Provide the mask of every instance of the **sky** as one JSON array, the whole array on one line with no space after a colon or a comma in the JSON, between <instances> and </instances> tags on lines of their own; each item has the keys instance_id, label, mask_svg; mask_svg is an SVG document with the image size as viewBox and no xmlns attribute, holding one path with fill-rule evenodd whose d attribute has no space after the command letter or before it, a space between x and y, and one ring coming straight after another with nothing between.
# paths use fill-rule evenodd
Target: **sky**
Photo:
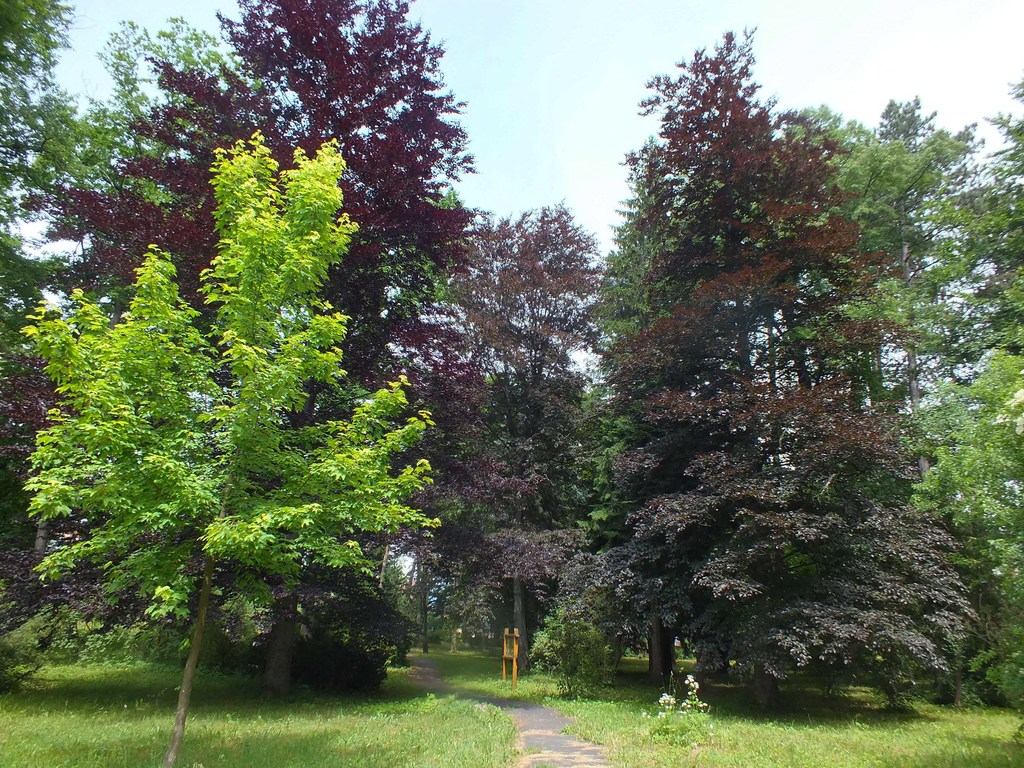
<instances>
[{"instance_id":1,"label":"sky","mask_svg":"<svg viewBox=\"0 0 1024 768\"><path fill-rule=\"evenodd\" d=\"M623 159L658 130L657 118L637 114L651 76L672 72L698 48L713 48L724 32L754 29L755 79L783 110L823 105L872 127L890 99L905 101L919 96L926 112L937 112L936 124L954 131L975 122L990 151L1000 145L998 133L986 120L999 114L1024 111L1009 95L1011 84L1024 80L1024 1L1015 0L641 0L632 2L608 0L416 0L409 13L447 50L441 65L448 88L466 105L462 118L478 170L459 184L458 191L465 204L504 216L564 202L607 252L628 190ZM155 32L170 15L181 16L197 27L217 32L216 10L237 18L237 6L229 0L176 0L172 3L143 0L69 0L76 7L68 51L57 72L62 83L70 92L103 98L109 86L96 56L121 20L132 20Z\"/></svg>"}]
</instances>

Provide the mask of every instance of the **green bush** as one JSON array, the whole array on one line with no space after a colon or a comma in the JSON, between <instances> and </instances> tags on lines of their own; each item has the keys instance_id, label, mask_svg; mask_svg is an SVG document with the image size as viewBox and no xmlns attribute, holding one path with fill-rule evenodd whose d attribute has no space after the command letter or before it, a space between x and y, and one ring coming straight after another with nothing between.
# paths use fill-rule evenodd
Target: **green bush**
<instances>
[{"instance_id":1,"label":"green bush","mask_svg":"<svg viewBox=\"0 0 1024 768\"><path fill-rule=\"evenodd\" d=\"M534 636L531 658L538 668L549 672L555 676L559 690L563 695L577 697L589 694L609 682L611 671L611 652L601 632L593 624L582 619L569 616L562 608L548 618L543 629Z\"/></svg>"},{"instance_id":2,"label":"green bush","mask_svg":"<svg viewBox=\"0 0 1024 768\"><path fill-rule=\"evenodd\" d=\"M16 690L40 667L38 655L10 643L5 639L0 639L0 694Z\"/></svg>"},{"instance_id":3,"label":"green bush","mask_svg":"<svg viewBox=\"0 0 1024 768\"><path fill-rule=\"evenodd\" d=\"M16 690L41 666L41 658L34 633L23 626L0 638L0 694Z\"/></svg>"},{"instance_id":4,"label":"green bush","mask_svg":"<svg viewBox=\"0 0 1024 768\"><path fill-rule=\"evenodd\" d=\"M60 664L129 664L137 661L176 662L182 658L180 629L163 624L106 625L99 620L88 620L67 605L55 609L45 608L7 636L18 636L21 647L37 652L42 662Z\"/></svg>"}]
</instances>

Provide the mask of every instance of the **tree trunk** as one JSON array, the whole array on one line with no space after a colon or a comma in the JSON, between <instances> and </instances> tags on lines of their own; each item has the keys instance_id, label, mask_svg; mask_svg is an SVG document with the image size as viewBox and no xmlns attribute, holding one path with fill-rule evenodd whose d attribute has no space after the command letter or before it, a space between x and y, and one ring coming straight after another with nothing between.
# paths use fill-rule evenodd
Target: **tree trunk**
<instances>
[{"instance_id":1,"label":"tree trunk","mask_svg":"<svg viewBox=\"0 0 1024 768\"><path fill-rule=\"evenodd\" d=\"M263 689L264 695L275 696L285 695L290 691L292 662L296 638L298 598L297 594L290 592L275 600L273 611L274 619L267 645L267 653Z\"/></svg>"},{"instance_id":2,"label":"tree trunk","mask_svg":"<svg viewBox=\"0 0 1024 768\"><path fill-rule=\"evenodd\" d=\"M665 686L668 682L674 667L674 651L671 633L663 624L660 615L656 614L652 616L648 640L649 654L649 678L650 682Z\"/></svg>"},{"instance_id":3,"label":"tree trunk","mask_svg":"<svg viewBox=\"0 0 1024 768\"><path fill-rule=\"evenodd\" d=\"M779 689L778 679L768 673L762 665L755 665L752 683L754 698L758 705L765 708L772 708L778 703Z\"/></svg>"},{"instance_id":4,"label":"tree trunk","mask_svg":"<svg viewBox=\"0 0 1024 768\"><path fill-rule=\"evenodd\" d=\"M458 648L458 628L453 628L451 636L450 651L453 654L457 652Z\"/></svg>"},{"instance_id":5,"label":"tree trunk","mask_svg":"<svg viewBox=\"0 0 1024 768\"><path fill-rule=\"evenodd\" d=\"M808 355L807 344L801 341L796 341L793 346L792 353L799 387L804 390L810 390L812 387L812 381L807 359ZM792 329L797 327L797 317L791 309L782 313L787 328Z\"/></svg>"},{"instance_id":6,"label":"tree trunk","mask_svg":"<svg viewBox=\"0 0 1024 768\"><path fill-rule=\"evenodd\" d=\"M953 674L952 706L958 709L964 708L963 695L964 661L961 652L957 651L954 656L953 663L954 667Z\"/></svg>"},{"instance_id":7,"label":"tree trunk","mask_svg":"<svg viewBox=\"0 0 1024 768\"><path fill-rule=\"evenodd\" d=\"M385 576L391 552L391 545L387 544L384 550L379 574L378 585L379 588L383 588L384 584Z\"/></svg>"},{"instance_id":8,"label":"tree trunk","mask_svg":"<svg viewBox=\"0 0 1024 768\"><path fill-rule=\"evenodd\" d=\"M519 649L518 666L520 671L525 671L529 664L529 647L526 623L525 596L525 587L520 577L516 575L513 579L514 626L519 629Z\"/></svg>"},{"instance_id":9,"label":"tree trunk","mask_svg":"<svg viewBox=\"0 0 1024 768\"><path fill-rule=\"evenodd\" d=\"M425 573L426 572L421 559L417 564L417 578L419 590L420 605L421 641L423 654L429 653L429 627L428 616L429 600L428 602L429 592Z\"/></svg>"},{"instance_id":10,"label":"tree trunk","mask_svg":"<svg viewBox=\"0 0 1024 768\"><path fill-rule=\"evenodd\" d=\"M36 534L33 549L36 555L42 557L45 553L46 548L49 541L50 528L48 520L40 520L37 526Z\"/></svg>"},{"instance_id":11,"label":"tree trunk","mask_svg":"<svg viewBox=\"0 0 1024 768\"><path fill-rule=\"evenodd\" d=\"M201 647L210 600L214 561L211 555L206 556L197 616L190 644L189 656L186 663L178 699L174 727L170 744L163 760L163 768L169 768L175 764L181 748L189 706L192 687Z\"/></svg>"},{"instance_id":12,"label":"tree trunk","mask_svg":"<svg viewBox=\"0 0 1024 768\"><path fill-rule=\"evenodd\" d=\"M907 359L907 379L910 401L911 413L915 415L919 412L922 397L920 385L920 367L915 344L911 340L907 345L906 351ZM908 286L913 283L913 271L911 263L910 246L905 240L902 244L901 260L905 279ZM919 472L922 479L929 470L931 466L928 458L922 455L918 457ZM914 319L912 308L908 320L912 326Z\"/></svg>"}]
</instances>

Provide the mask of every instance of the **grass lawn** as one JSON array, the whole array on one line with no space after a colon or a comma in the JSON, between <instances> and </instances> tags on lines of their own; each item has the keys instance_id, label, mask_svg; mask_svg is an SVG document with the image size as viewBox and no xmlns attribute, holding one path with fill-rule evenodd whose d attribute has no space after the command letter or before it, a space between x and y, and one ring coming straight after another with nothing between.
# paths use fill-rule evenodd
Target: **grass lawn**
<instances>
[{"instance_id":1,"label":"grass lawn","mask_svg":"<svg viewBox=\"0 0 1024 768\"><path fill-rule=\"evenodd\" d=\"M612 764L621 768L699 766L739 768L967 768L1024 767L1024 748L1010 740L1021 719L1012 712L988 707L958 711L921 703L913 714L896 714L883 710L880 699L868 690L856 689L841 697L824 697L818 690L793 684L784 686L780 709L770 715L758 711L743 688L728 684L705 685L701 696L711 704L715 735L711 744L698 750L652 742L643 712L654 713L659 690L645 681L645 662L628 661L613 688L601 693L601 700L568 701L557 697L553 679L541 674L522 675L517 693L500 680L500 660L480 655L431 653L442 672L452 684L494 695L512 696L550 705L576 718L573 734L608 746Z\"/></svg>"},{"instance_id":2,"label":"grass lawn","mask_svg":"<svg viewBox=\"0 0 1024 768\"><path fill-rule=\"evenodd\" d=\"M871 692L857 689L843 697L827 698L812 688L787 685L779 711L767 716L751 705L746 691L729 684L706 685L702 693L712 706L715 734L711 744L698 750L651 741L644 712L653 713L659 690L645 682L642 662L628 662L614 687L602 692L600 699L569 701L556 696L554 680L542 674L524 675L515 694L500 679L500 661L491 655L430 653L451 684L497 696L514 696L555 707L576 718L575 735L608 746L612 764L618 768L702 766L816 768L987 768L1024 766L1024 748L1010 741L1020 718L1004 710L981 708L961 712L922 704L909 716L886 712ZM463 700L425 695L411 684L403 670L394 670L382 690L372 695L328 696L302 691L280 702L261 699L258 679L204 673L198 681L180 763L183 768L332 768L509 768L514 762L515 733L509 717ZM127 667L82 666L45 668L23 692L0 696L0 767L5 768L151 768L159 763L169 736L180 669L141 664Z\"/></svg>"},{"instance_id":3,"label":"grass lawn","mask_svg":"<svg viewBox=\"0 0 1024 768\"><path fill-rule=\"evenodd\" d=\"M465 701L427 696L409 682L404 670L393 671L381 692L367 696L339 697L300 692L282 701L263 701L257 679L203 673L196 681L191 712L178 765L188 768L329 768L333 766L364 768L497 768L512 765L516 734L509 717ZM170 736L180 669L141 664L128 667L52 667L44 669L22 692L0 696L0 766L6 768L151 768L159 764Z\"/></svg>"}]
</instances>

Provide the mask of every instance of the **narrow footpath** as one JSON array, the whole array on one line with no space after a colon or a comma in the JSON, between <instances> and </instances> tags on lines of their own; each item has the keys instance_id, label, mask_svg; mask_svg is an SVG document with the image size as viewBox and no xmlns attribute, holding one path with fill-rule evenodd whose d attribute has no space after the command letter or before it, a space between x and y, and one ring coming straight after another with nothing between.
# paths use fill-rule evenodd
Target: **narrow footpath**
<instances>
[{"instance_id":1,"label":"narrow footpath","mask_svg":"<svg viewBox=\"0 0 1024 768\"><path fill-rule=\"evenodd\" d=\"M522 755L516 768L607 768L608 764L603 747L561 733L572 721L554 709L517 700L487 696L451 686L442 679L434 662L427 658L417 657L410 660L414 668L409 677L419 685L429 691L440 694L450 694L498 707L512 717L519 732L519 748Z\"/></svg>"}]
</instances>

